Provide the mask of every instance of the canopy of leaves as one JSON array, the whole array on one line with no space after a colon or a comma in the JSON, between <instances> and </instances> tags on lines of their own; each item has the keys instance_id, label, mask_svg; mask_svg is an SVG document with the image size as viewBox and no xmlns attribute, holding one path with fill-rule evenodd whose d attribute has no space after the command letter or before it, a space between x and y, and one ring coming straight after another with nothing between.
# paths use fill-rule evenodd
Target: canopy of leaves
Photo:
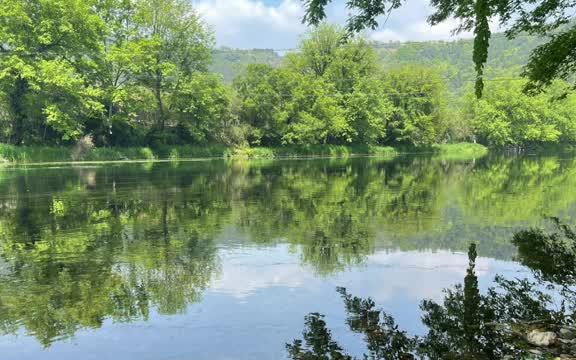
<instances>
[{"instance_id":1,"label":"canopy of leaves","mask_svg":"<svg viewBox=\"0 0 576 360\"><path fill-rule=\"evenodd\" d=\"M204 108L195 107L206 122L206 112L211 113L210 122L226 121L223 116L215 116L228 110L228 96L223 96L220 80L213 77L211 81L198 81L206 71L210 59L213 36L188 2L180 0L139 0L135 1L115 0L102 1L50 0L7 0L0 3L0 88L8 116L4 138L16 144L50 143L66 144L87 133L94 135L97 145L123 145L140 143L147 134L151 143L158 136L164 141L185 141L177 136L177 127L186 127L184 138L192 133L205 132L200 122L186 122L183 113L189 113L190 107L181 105L182 98L190 93L190 88L211 87L216 91L204 93ZM206 142L210 137L205 134L192 136L198 142ZM196 124L200 129L192 129Z\"/></svg>"},{"instance_id":2,"label":"canopy of leaves","mask_svg":"<svg viewBox=\"0 0 576 360\"><path fill-rule=\"evenodd\" d=\"M554 94L542 94L535 96L528 96L521 92L522 84L517 82L501 83L494 82L490 84L483 98L479 100L471 96L467 97L465 116L469 118L479 142L499 146L525 146L533 144L541 144L563 142L569 143L576 140L576 129L574 119L574 106L576 106L576 95L569 95L559 100L554 100ZM565 88L564 84L556 82L550 90L562 95Z\"/></svg>"},{"instance_id":3,"label":"canopy of leaves","mask_svg":"<svg viewBox=\"0 0 576 360\"><path fill-rule=\"evenodd\" d=\"M408 67L384 74L379 66L375 50L362 38L346 39L344 31L334 26L323 25L311 31L302 41L301 51L287 54L286 64L278 68L262 65L252 65L234 81L234 85L242 102L240 117L241 121L249 124L253 130L250 136L250 143L270 145L284 144L353 143L375 144L382 143L407 143L413 145L427 145L441 140L445 132L442 120L445 104L442 99L444 95L444 87L438 73L431 69L419 69Z\"/></svg>"},{"instance_id":4,"label":"canopy of leaves","mask_svg":"<svg viewBox=\"0 0 576 360\"><path fill-rule=\"evenodd\" d=\"M573 9L576 4L573 0L547 1L537 2L522 0L509 1L497 0L480 0L472 1L450 0L432 0L431 4L435 11L427 20L432 25L436 25L451 18L460 21L454 32L472 31L474 35L474 41L472 57L476 72L475 92L477 97L481 97L483 90L483 77L492 33L489 24L491 20L498 20L501 26L507 28L506 35L511 39L524 33L546 35L551 36L550 40L536 49L532 54L526 68L525 74L529 80L524 90L530 91L539 90L558 78L567 80L572 79L576 66L576 56L573 50L576 46L576 23L572 21L574 17ZM367 28L375 29L378 25L378 18L382 16L389 17L393 10L402 6L403 0L382 0L366 1L346 0L347 7L352 10L347 25L348 32L357 32ZM325 8L332 0L305 0L306 12L303 20L307 23L317 25L326 18Z\"/></svg>"}]
</instances>

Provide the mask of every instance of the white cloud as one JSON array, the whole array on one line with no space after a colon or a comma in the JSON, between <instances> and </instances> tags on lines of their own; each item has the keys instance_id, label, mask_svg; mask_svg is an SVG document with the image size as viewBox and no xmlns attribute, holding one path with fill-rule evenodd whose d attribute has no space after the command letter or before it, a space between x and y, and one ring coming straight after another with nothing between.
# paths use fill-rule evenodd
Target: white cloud
<instances>
[{"instance_id":1,"label":"white cloud","mask_svg":"<svg viewBox=\"0 0 576 360\"><path fill-rule=\"evenodd\" d=\"M288 246L284 245L279 245L273 248L253 249L249 252L241 250L225 252L222 256L222 274L211 286L212 291L228 294L237 298L246 298L258 290L277 286L291 288L299 288L316 281L313 275L300 265L298 259L290 253ZM265 265L266 271L261 270Z\"/></svg>"},{"instance_id":2,"label":"white cloud","mask_svg":"<svg viewBox=\"0 0 576 360\"><path fill-rule=\"evenodd\" d=\"M397 298L416 302L428 298L439 300L443 297L443 289L462 282L468 266L468 258L466 254L446 251L422 251L400 252L379 251L367 257L365 266L352 267L345 271L335 273L325 278L315 275L310 265L302 267L300 251L291 252L287 244L269 248L242 250L231 250L222 254L222 275L210 285L210 291L227 294L239 299L246 299L261 290L277 287L291 289L298 292L307 289L319 289L323 286L329 289L333 289L338 286L346 286L351 292L369 296L381 303ZM476 273L483 284L489 284L497 272L507 273L520 271L524 268L517 264L479 257L476 264Z\"/></svg>"},{"instance_id":3,"label":"white cloud","mask_svg":"<svg viewBox=\"0 0 576 360\"><path fill-rule=\"evenodd\" d=\"M301 22L303 10L298 0L282 0L278 5L268 5L261 1L249 0L199 0L195 6L206 22L215 29L218 45L240 48L271 48L292 47L296 45L299 35L305 31L305 27Z\"/></svg>"},{"instance_id":4,"label":"white cloud","mask_svg":"<svg viewBox=\"0 0 576 360\"><path fill-rule=\"evenodd\" d=\"M211 25L215 31L218 45L239 48L292 48L297 46L299 38L306 30L306 26L301 22L304 12L301 0L194 0L194 4L207 23ZM413 0L393 12L387 20L381 19L382 26L377 30L368 32L368 37L374 40L385 41L403 41L446 40L470 36L469 32L460 34L456 37L451 36L451 32L457 25L457 21L447 21L439 25L432 27L426 21L427 16L432 12L428 0ZM327 10L328 20L334 23L343 24L347 17L348 13L343 0L334 0Z\"/></svg>"}]
</instances>

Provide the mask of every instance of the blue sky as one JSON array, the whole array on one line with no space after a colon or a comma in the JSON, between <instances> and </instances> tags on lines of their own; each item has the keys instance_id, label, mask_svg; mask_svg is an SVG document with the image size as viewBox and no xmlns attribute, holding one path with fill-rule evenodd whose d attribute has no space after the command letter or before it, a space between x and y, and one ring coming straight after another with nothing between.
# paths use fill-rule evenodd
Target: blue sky
<instances>
[{"instance_id":1,"label":"blue sky","mask_svg":"<svg viewBox=\"0 0 576 360\"><path fill-rule=\"evenodd\" d=\"M292 48L296 46L300 37L306 28L301 22L303 11L301 0L191 0L206 21L212 26L215 31L218 45L239 48ZM366 33L369 38L382 41L395 40L403 41L416 40L440 40L453 39L449 33L457 24L453 21L449 21L433 28L426 23L426 17L432 12L428 4L430 0L410 0L401 8L392 13L387 23L377 30ZM328 9L329 21L343 24L348 13L343 0L334 0ZM463 34L459 37L465 37L469 34Z\"/></svg>"}]
</instances>

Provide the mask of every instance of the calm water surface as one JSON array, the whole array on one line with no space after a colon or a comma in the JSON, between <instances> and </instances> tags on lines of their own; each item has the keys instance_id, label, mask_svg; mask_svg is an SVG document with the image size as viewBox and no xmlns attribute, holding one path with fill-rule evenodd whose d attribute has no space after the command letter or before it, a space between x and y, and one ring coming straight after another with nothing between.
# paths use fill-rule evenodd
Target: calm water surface
<instances>
[{"instance_id":1,"label":"calm water surface","mask_svg":"<svg viewBox=\"0 0 576 360\"><path fill-rule=\"evenodd\" d=\"M338 286L357 296L370 297L396 319L397 323L411 335L424 333L419 304L423 299L442 300L444 289L463 281L468 265L468 244L477 243L476 273L480 290L488 289L497 273L507 277L531 277L526 268L513 261L517 251L510 241L514 231L543 223L543 216L552 215L571 220L576 214L576 159L571 157L491 157L479 159L453 160L425 157L406 157L390 160L372 158L235 162L215 161L84 166L9 168L0 171L0 353L2 359L286 359L285 344L302 335L305 315L320 311L338 343L350 353L358 355L365 351L361 335L348 331Z\"/></svg>"}]
</instances>

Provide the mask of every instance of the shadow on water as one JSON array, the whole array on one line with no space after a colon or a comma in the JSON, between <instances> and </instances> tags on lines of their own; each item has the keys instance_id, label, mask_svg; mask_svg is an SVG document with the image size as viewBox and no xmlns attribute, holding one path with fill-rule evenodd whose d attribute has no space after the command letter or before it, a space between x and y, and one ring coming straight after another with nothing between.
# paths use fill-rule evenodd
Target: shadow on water
<instances>
[{"instance_id":1,"label":"shadow on water","mask_svg":"<svg viewBox=\"0 0 576 360\"><path fill-rule=\"evenodd\" d=\"M479 359L576 359L576 277L576 232L555 218L551 218L555 231L547 232L540 229L523 230L514 235L513 242L518 248L518 260L533 271L534 279L506 279L500 275L496 276L495 285L482 294L479 290L475 267L477 258L476 245L471 243L468 252L469 264L462 284L444 290L444 300L440 303L425 299L421 304L422 320L427 332L424 336L412 336L402 330L391 315L377 308L375 303L371 298L364 299L350 295L344 287L336 290L341 296L347 316L346 324L350 332L363 335L366 352L363 359ZM285 345L290 359L301 360L355 359L333 339L322 314L312 313L306 316L303 337Z\"/></svg>"}]
</instances>

